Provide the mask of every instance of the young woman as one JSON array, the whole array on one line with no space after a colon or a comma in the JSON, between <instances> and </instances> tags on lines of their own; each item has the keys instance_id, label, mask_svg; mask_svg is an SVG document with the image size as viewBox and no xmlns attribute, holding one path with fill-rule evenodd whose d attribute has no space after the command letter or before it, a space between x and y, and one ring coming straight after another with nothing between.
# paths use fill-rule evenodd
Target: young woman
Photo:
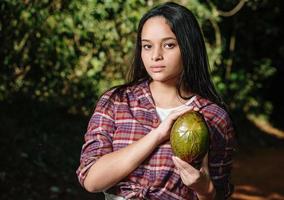
<instances>
[{"instance_id":1,"label":"young woman","mask_svg":"<svg viewBox=\"0 0 284 200\"><path fill-rule=\"evenodd\" d=\"M223 103L210 80L206 50L201 30L194 16L186 7L173 3L165 3L152 9L142 17L138 29L137 41L134 60L131 70L131 79L127 84L117 87L106 92L99 100L93 115L89 123L81 155L80 166L77 171L80 182L85 189L91 192L104 192L107 199L158 199L167 200L174 199L178 200L183 199L193 200L225 199L232 193L232 186L229 181L232 163L232 156L234 140L234 133L231 121ZM169 140L170 129L177 117L191 110L199 111L206 121L210 132L210 144L207 155L201 160L194 160L191 164L173 156ZM193 167L200 165L200 169Z\"/></svg>"}]
</instances>

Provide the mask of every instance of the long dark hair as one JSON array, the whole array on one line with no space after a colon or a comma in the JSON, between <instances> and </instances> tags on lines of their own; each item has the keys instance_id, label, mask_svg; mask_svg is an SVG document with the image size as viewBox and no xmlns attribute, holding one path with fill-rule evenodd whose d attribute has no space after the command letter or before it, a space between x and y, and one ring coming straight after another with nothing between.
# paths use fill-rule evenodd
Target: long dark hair
<instances>
[{"instance_id":1,"label":"long dark hair","mask_svg":"<svg viewBox=\"0 0 284 200\"><path fill-rule=\"evenodd\" d=\"M141 56L141 32L146 21L151 18L159 16L164 17L171 28L172 32L175 34L180 48L183 65L183 70L177 86L179 96L184 99L188 99L190 97L182 96L181 89L197 94L204 98L208 99L222 107L225 108L225 105L216 90L211 80L209 72L209 64L203 35L200 27L193 13L185 7L172 2L168 2L157 6L148 11L140 20L138 27L135 52L133 62L128 75L128 83L122 86L123 88L130 85L134 85L144 80L151 79L144 66Z\"/></svg>"}]
</instances>

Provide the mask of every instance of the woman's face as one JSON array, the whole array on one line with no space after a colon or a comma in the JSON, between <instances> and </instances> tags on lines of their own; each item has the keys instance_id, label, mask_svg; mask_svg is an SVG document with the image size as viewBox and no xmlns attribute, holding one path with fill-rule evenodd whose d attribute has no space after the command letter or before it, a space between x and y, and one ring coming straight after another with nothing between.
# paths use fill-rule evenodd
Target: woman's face
<instances>
[{"instance_id":1,"label":"woman's face","mask_svg":"<svg viewBox=\"0 0 284 200\"><path fill-rule=\"evenodd\" d=\"M178 78L181 73L182 69L182 61L180 49L175 35L171 30L170 26L167 23L165 18L161 17L154 17L147 20L144 25L142 29L141 36L141 42L142 46L141 53L142 60L147 71L150 76L154 81L165 82L175 82Z\"/></svg>"}]
</instances>

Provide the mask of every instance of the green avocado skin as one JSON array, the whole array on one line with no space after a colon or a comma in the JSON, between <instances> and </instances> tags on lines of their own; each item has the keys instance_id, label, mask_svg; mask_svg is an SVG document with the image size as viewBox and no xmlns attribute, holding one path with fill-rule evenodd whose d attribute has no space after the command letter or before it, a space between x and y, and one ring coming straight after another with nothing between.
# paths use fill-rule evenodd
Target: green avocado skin
<instances>
[{"instance_id":1,"label":"green avocado skin","mask_svg":"<svg viewBox=\"0 0 284 200\"><path fill-rule=\"evenodd\" d=\"M209 135L207 126L201 114L194 111L190 111L180 116L175 122L172 127L170 137L170 142L172 149L174 155L190 163L195 159L199 157L204 155L207 151L209 142Z\"/></svg>"}]
</instances>

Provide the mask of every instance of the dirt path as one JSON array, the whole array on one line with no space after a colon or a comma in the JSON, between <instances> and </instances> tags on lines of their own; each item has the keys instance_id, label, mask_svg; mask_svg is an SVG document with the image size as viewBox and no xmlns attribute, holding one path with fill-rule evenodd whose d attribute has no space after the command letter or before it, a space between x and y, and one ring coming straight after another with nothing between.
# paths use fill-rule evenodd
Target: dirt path
<instances>
[{"instance_id":1,"label":"dirt path","mask_svg":"<svg viewBox=\"0 0 284 200\"><path fill-rule=\"evenodd\" d=\"M233 181L235 184L235 192L232 197L232 200L284 200L284 148L278 149L274 149L271 148L267 149L262 149L250 151L243 151L237 154L234 166L233 177Z\"/></svg>"}]
</instances>

